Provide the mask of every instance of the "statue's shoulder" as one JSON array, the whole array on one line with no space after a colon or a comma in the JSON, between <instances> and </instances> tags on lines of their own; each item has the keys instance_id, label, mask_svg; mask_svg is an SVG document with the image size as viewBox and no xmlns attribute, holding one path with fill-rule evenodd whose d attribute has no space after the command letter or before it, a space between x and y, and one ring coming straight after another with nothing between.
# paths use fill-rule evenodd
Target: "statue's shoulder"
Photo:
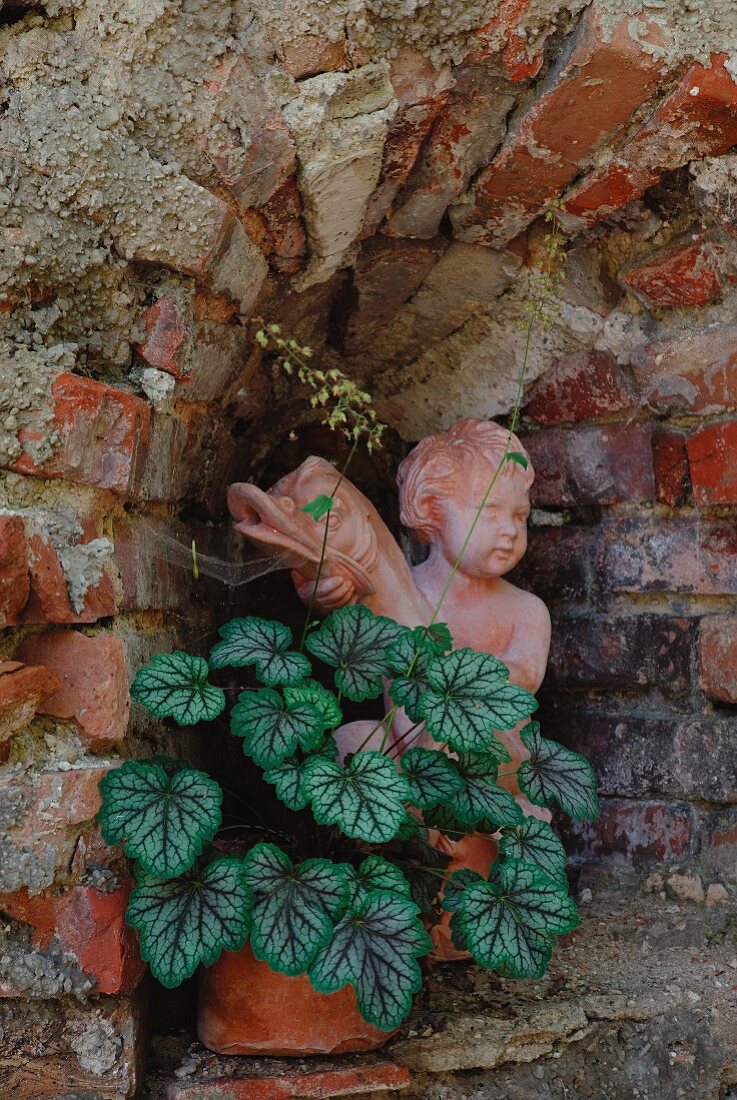
<instances>
[{"instance_id":1,"label":"statue's shoulder","mask_svg":"<svg viewBox=\"0 0 737 1100\"><path fill-rule=\"evenodd\" d=\"M510 605L514 605L515 614L523 615L525 619L537 625L550 627L550 615L546 604L536 595L505 580L505 596Z\"/></svg>"}]
</instances>

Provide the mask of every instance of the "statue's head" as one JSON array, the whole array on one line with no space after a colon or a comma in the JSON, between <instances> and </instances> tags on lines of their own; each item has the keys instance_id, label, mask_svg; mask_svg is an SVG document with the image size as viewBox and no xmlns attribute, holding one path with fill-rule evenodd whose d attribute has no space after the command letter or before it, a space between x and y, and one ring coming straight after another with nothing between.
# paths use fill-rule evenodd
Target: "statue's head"
<instances>
[{"instance_id":1,"label":"statue's head","mask_svg":"<svg viewBox=\"0 0 737 1100\"><path fill-rule=\"evenodd\" d=\"M533 468L518 438L494 422L469 418L458 421L448 430L423 439L399 466L400 519L418 540L429 544L451 564L457 559L478 508L498 467L502 465L462 559L459 571L469 576L491 578L507 573L520 561L527 547L527 519L529 515L529 489L534 478ZM529 463L526 468L512 460L502 462L508 445L509 452L523 454Z\"/></svg>"}]
</instances>

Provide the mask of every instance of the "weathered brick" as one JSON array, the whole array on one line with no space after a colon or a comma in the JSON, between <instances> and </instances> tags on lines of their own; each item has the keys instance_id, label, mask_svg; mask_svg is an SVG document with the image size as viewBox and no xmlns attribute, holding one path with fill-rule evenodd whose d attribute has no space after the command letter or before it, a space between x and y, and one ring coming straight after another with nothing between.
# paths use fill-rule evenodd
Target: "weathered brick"
<instances>
[{"instance_id":1,"label":"weathered brick","mask_svg":"<svg viewBox=\"0 0 737 1100\"><path fill-rule=\"evenodd\" d=\"M662 503L675 507L686 503L690 489L690 477L685 433L665 426L657 425L653 433L653 458L656 486L656 499Z\"/></svg>"},{"instance_id":2,"label":"weathered brick","mask_svg":"<svg viewBox=\"0 0 737 1100\"><path fill-rule=\"evenodd\" d=\"M368 200L362 232L363 238L375 233L407 179L416 161L421 147L438 114L447 101L452 79L447 69L437 70L420 52L407 48L401 48L392 64L391 78L397 105L397 111L389 126L384 147L381 174L378 185Z\"/></svg>"},{"instance_id":3,"label":"weathered brick","mask_svg":"<svg viewBox=\"0 0 737 1100\"><path fill-rule=\"evenodd\" d=\"M331 41L320 35L308 34L281 43L280 56L286 70L296 79L301 79L321 73L349 68L351 64L347 38L343 35L335 41Z\"/></svg>"},{"instance_id":4,"label":"weathered brick","mask_svg":"<svg viewBox=\"0 0 737 1100\"><path fill-rule=\"evenodd\" d=\"M686 443L694 497L698 505L737 504L737 420L703 426L688 436Z\"/></svg>"},{"instance_id":5,"label":"weathered brick","mask_svg":"<svg viewBox=\"0 0 737 1100\"><path fill-rule=\"evenodd\" d=\"M689 694L691 686L690 663L696 628L692 620L663 615L595 616L588 612L584 616L557 621L553 636L546 681L556 686L577 689L609 689L656 688L669 696Z\"/></svg>"},{"instance_id":6,"label":"weathered brick","mask_svg":"<svg viewBox=\"0 0 737 1100\"><path fill-rule=\"evenodd\" d=\"M701 841L700 859L703 867L709 874L726 881L737 883L737 806L718 810L698 812L698 824Z\"/></svg>"},{"instance_id":7,"label":"weathered brick","mask_svg":"<svg viewBox=\"0 0 737 1100\"><path fill-rule=\"evenodd\" d=\"M28 624L39 623L92 623L105 616L115 615L117 608L114 587L109 573L104 569L95 583L90 583L84 593L80 610L76 612L72 604L67 577L57 549L48 538L33 533L28 536L28 563L30 575L30 595L21 615L21 621ZM81 542L73 544L71 548L89 542L94 533L91 523L87 523Z\"/></svg>"},{"instance_id":8,"label":"weathered brick","mask_svg":"<svg viewBox=\"0 0 737 1100\"><path fill-rule=\"evenodd\" d=\"M663 592L725 595L737 593L737 533L733 520L706 520L689 517L667 520L648 518L606 519L601 525L595 557L595 567L600 587L605 592Z\"/></svg>"},{"instance_id":9,"label":"weathered brick","mask_svg":"<svg viewBox=\"0 0 737 1100\"><path fill-rule=\"evenodd\" d=\"M655 485L652 454L652 427L648 422L628 425L615 424L598 427L567 429L552 428L532 433L524 433L521 438L529 453L536 475L531 492L531 499L534 505L556 506L579 505L594 503L608 504L629 500L654 499Z\"/></svg>"},{"instance_id":10,"label":"weathered brick","mask_svg":"<svg viewBox=\"0 0 737 1100\"><path fill-rule=\"evenodd\" d=\"M98 782L110 770L111 764L96 760L79 761L72 768L34 772L18 764L0 769L0 809L3 825L0 836L0 893L11 893L26 886L31 895L51 885L58 872L67 872L84 826L94 819L101 803Z\"/></svg>"},{"instance_id":11,"label":"weathered brick","mask_svg":"<svg viewBox=\"0 0 737 1100\"><path fill-rule=\"evenodd\" d=\"M81 970L95 981L95 992L103 994L130 993L136 986L144 973L144 965L140 957L136 934L123 920L132 885L132 879L122 879L113 889L104 892L92 886L74 886L61 893L46 892L32 897L24 889L10 895L0 895L0 911L34 927L33 943L46 949L55 936L63 951L74 955Z\"/></svg>"},{"instance_id":12,"label":"weathered brick","mask_svg":"<svg viewBox=\"0 0 737 1100\"><path fill-rule=\"evenodd\" d=\"M51 397L53 404L53 422L49 429L40 420L38 428L24 428L19 434L19 442L26 443L46 437L49 430L58 433L58 444L54 456L38 465L26 451L14 463L12 468L17 472L50 478L61 478L123 493L129 493L137 482L149 436L149 409L147 403L127 392L90 379L62 372L56 376L51 384Z\"/></svg>"},{"instance_id":13,"label":"weathered brick","mask_svg":"<svg viewBox=\"0 0 737 1100\"><path fill-rule=\"evenodd\" d=\"M303 204L296 177L292 176L276 189L270 198L260 206L244 213L243 218L251 236L259 245L273 267L283 275L293 275L303 270L307 261L307 237L303 214Z\"/></svg>"},{"instance_id":14,"label":"weathered brick","mask_svg":"<svg viewBox=\"0 0 737 1100\"><path fill-rule=\"evenodd\" d=\"M536 383L524 411L526 415L541 424L548 425L592 419L631 409L637 405L637 399L629 378L613 357L604 352L590 351L562 356Z\"/></svg>"},{"instance_id":15,"label":"weathered brick","mask_svg":"<svg viewBox=\"0 0 737 1100\"><path fill-rule=\"evenodd\" d=\"M175 610L190 603L193 578L191 555L187 561L176 561L174 552L187 553L187 530L172 519L131 514L116 519L114 530L114 559L118 569L123 590L121 608L125 610Z\"/></svg>"},{"instance_id":16,"label":"weathered brick","mask_svg":"<svg viewBox=\"0 0 737 1100\"><path fill-rule=\"evenodd\" d=\"M552 605L565 602L586 600L591 584L594 537L594 529L571 525L564 526L534 527L529 528L529 541L527 553L512 575L511 579L539 595L544 601Z\"/></svg>"},{"instance_id":17,"label":"weathered brick","mask_svg":"<svg viewBox=\"0 0 737 1100\"><path fill-rule=\"evenodd\" d=\"M699 646L699 675L701 688L710 697L730 703L737 703L737 617L733 615L715 615L702 619Z\"/></svg>"},{"instance_id":18,"label":"weathered brick","mask_svg":"<svg viewBox=\"0 0 737 1100\"><path fill-rule=\"evenodd\" d=\"M18 650L18 655L22 660L45 665L53 670L59 679L61 685L42 701L41 712L63 719L75 719L85 744L96 749L106 748L125 737L130 705L124 648L121 638L108 634L89 637L74 631L60 631L27 638Z\"/></svg>"},{"instance_id":19,"label":"weathered brick","mask_svg":"<svg viewBox=\"0 0 737 1100\"><path fill-rule=\"evenodd\" d=\"M146 327L146 338L136 348L138 353L150 366L169 373L179 380L188 377L186 369L189 350L192 338L191 327L191 313L183 299L165 294L144 312L142 319Z\"/></svg>"},{"instance_id":20,"label":"weathered brick","mask_svg":"<svg viewBox=\"0 0 737 1100\"><path fill-rule=\"evenodd\" d=\"M28 562L28 548L26 540L24 524L20 516L0 516L0 628L18 624L20 614L28 599L30 592L30 582Z\"/></svg>"},{"instance_id":21,"label":"weathered brick","mask_svg":"<svg viewBox=\"0 0 737 1100\"><path fill-rule=\"evenodd\" d=\"M109 1100L134 1096L142 1082L147 1037L143 997L94 998L81 1005L72 998L58 1000L0 1001L0 1094L17 1100L69 1100L82 1097Z\"/></svg>"},{"instance_id":22,"label":"weathered brick","mask_svg":"<svg viewBox=\"0 0 737 1100\"><path fill-rule=\"evenodd\" d=\"M696 306L703 305L717 297L721 290L721 278L719 258L723 251L709 235L702 234L695 237L691 235L671 242L668 246L636 262L619 274L622 283L646 304L655 308Z\"/></svg>"},{"instance_id":23,"label":"weathered brick","mask_svg":"<svg viewBox=\"0 0 737 1100\"><path fill-rule=\"evenodd\" d=\"M20 661L1 661L0 666L0 745L28 725L35 715L44 699L57 690L60 684L59 678L50 668L42 666L25 665Z\"/></svg>"},{"instance_id":24,"label":"weathered brick","mask_svg":"<svg viewBox=\"0 0 737 1100\"><path fill-rule=\"evenodd\" d=\"M473 33L470 50L464 59L468 62L477 62L499 54L509 79L517 82L529 79L537 75L543 63L543 52L541 48L531 54L525 30L522 24L535 0L501 0L491 21Z\"/></svg>"},{"instance_id":25,"label":"weathered brick","mask_svg":"<svg viewBox=\"0 0 737 1100\"><path fill-rule=\"evenodd\" d=\"M693 808L688 803L645 800L603 799L601 817L595 822L566 822L561 826L567 849L574 856L589 858L594 857L610 861L624 860L638 868L656 862L677 863L688 857L695 843Z\"/></svg>"},{"instance_id":26,"label":"weathered brick","mask_svg":"<svg viewBox=\"0 0 737 1100\"><path fill-rule=\"evenodd\" d=\"M564 201L565 210L590 225L638 198L660 179L663 172L703 157L721 155L737 142L737 90L730 73L725 67L726 54L714 54L711 67L694 64L646 122L622 145L608 162L588 175L569 192Z\"/></svg>"},{"instance_id":27,"label":"weathered brick","mask_svg":"<svg viewBox=\"0 0 737 1100\"><path fill-rule=\"evenodd\" d=\"M395 201L384 230L389 236L431 238L438 233L443 216L451 201L462 194L479 168L489 162L504 137L507 116L514 105L518 91L495 65L463 65L453 71L455 85L435 121L418 159L401 193Z\"/></svg>"},{"instance_id":28,"label":"weathered brick","mask_svg":"<svg viewBox=\"0 0 737 1100\"><path fill-rule=\"evenodd\" d=\"M737 406L737 326L712 324L705 328L691 330L681 336L644 345L635 350L631 362L642 403L658 411L666 412L674 410L697 414L719 412L726 408Z\"/></svg>"},{"instance_id":29,"label":"weathered brick","mask_svg":"<svg viewBox=\"0 0 737 1100\"><path fill-rule=\"evenodd\" d=\"M411 1079L407 1069L388 1060L379 1058L371 1059L352 1059L351 1063L342 1067L334 1063L327 1066L303 1064L290 1068L278 1062L272 1074L264 1073L255 1065L250 1071L247 1066L235 1075L215 1076L205 1071L196 1082L172 1080L166 1087L165 1100L233 1100L301 1100L328 1100L332 1097L339 1097L393 1092L408 1087Z\"/></svg>"},{"instance_id":30,"label":"weathered brick","mask_svg":"<svg viewBox=\"0 0 737 1100\"><path fill-rule=\"evenodd\" d=\"M637 108L655 92L665 66L630 35L630 17L623 19L609 36L605 36L597 11L590 6L582 17L565 65L555 71L508 137L494 160L482 171L468 196L450 211L456 234L461 239L498 245L509 242L537 216L548 199L557 194L589 163L592 156L606 143L617 136ZM664 27L650 23L645 36L656 46L663 46ZM612 87L617 87L617 96L609 94Z\"/></svg>"}]
</instances>

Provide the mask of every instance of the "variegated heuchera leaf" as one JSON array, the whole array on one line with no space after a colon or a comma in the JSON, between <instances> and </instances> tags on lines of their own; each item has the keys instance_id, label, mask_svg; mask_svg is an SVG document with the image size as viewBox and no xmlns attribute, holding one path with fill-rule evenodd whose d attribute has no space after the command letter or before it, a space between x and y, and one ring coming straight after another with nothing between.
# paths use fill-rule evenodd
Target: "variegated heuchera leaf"
<instances>
[{"instance_id":1,"label":"variegated heuchera leaf","mask_svg":"<svg viewBox=\"0 0 737 1100\"><path fill-rule=\"evenodd\" d=\"M313 759L308 767L305 779L305 790L311 800L314 818L321 824L337 825L345 835L374 843L387 842L395 837L406 817L405 802L409 801L410 793L405 779L397 773L396 764L378 751L357 752L347 766L325 759Z\"/></svg>"},{"instance_id":2,"label":"variegated heuchera leaf","mask_svg":"<svg viewBox=\"0 0 737 1100\"><path fill-rule=\"evenodd\" d=\"M355 906L377 891L393 893L411 900L410 885L402 871L398 866L381 857L373 855L363 860L357 869L349 866L349 876L351 888L351 904Z\"/></svg>"},{"instance_id":3,"label":"variegated heuchera leaf","mask_svg":"<svg viewBox=\"0 0 737 1100\"><path fill-rule=\"evenodd\" d=\"M319 629L306 638L306 647L318 658L335 669L335 684L348 699L359 701L377 697L383 691L383 677L390 674L385 655L385 650L407 630L390 619L375 615L365 606L358 604L335 610L323 623Z\"/></svg>"},{"instance_id":4,"label":"variegated heuchera leaf","mask_svg":"<svg viewBox=\"0 0 737 1100\"><path fill-rule=\"evenodd\" d=\"M180 725L193 725L203 721L211 721L221 713L225 706L225 695L221 688L207 683L209 668L206 660L180 651L169 654L159 654L153 657L149 663L137 672L131 686L131 695L153 715L159 717L171 717Z\"/></svg>"},{"instance_id":5,"label":"variegated heuchera leaf","mask_svg":"<svg viewBox=\"0 0 737 1100\"><path fill-rule=\"evenodd\" d=\"M292 755L297 747L307 750L315 749L321 742L324 732L324 718L316 706L306 702L289 702L273 689L266 688L255 691L242 692L231 712L231 733L244 739L244 750L261 768L273 768Z\"/></svg>"},{"instance_id":6,"label":"variegated heuchera leaf","mask_svg":"<svg viewBox=\"0 0 737 1100\"><path fill-rule=\"evenodd\" d=\"M318 992L331 993L350 983L355 988L360 1013L366 1021L383 1030L391 1030L399 1025L410 1010L413 996L421 986L421 971L416 959L430 949L430 940L421 923L417 906L394 893L376 891L367 895L351 906L336 928L328 944L319 951L309 971L310 980Z\"/></svg>"},{"instance_id":7,"label":"variegated heuchera leaf","mask_svg":"<svg viewBox=\"0 0 737 1100\"><path fill-rule=\"evenodd\" d=\"M598 817L600 810L595 773L589 762L581 755L541 736L539 724L535 722L528 724L520 734L523 743L530 753L530 758L522 762L518 770L518 781L521 789L534 805L551 806L556 803L575 820L587 819L592 821Z\"/></svg>"},{"instance_id":8,"label":"variegated heuchera leaf","mask_svg":"<svg viewBox=\"0 0 737 1100\"><path fill-rule=\"evenodd\" d=\"M453 794L448 805L463 824L475 825L483 822L491 822L494 826L522 824L523 815L518 803L510 793L497 785L497 755L486 752L460 753L455 766L463 784L461 790Z\"/></svg>"},{"instance_id":9,"label":"variegated heuchera leaf","mask_svg":"<svg viewBox=\"0 0 737 1100\"><path fill-rule=\"evenodd\" d=\"M561 882L549 878L537 867L515 860L505 860L499 867L495 881L472 882L456 899L458 916L457 925L468 948L479 964L518 978L540 978L544 972L551 955L553 936L571 931L577 926L578 918L575 906Z\"/></svg>"},{"instance_id":10,"label":"variegated heuchera leaf","mask_svg":"<svg viewBox=\"0 0 737 1100\"><path fill-rule=\"evenodd\" d=\"M511 729L522 719L529 716L537 707L537 702L531 693L508 682L508 669L494 657L466 648L432 659L425 674L429 687L421 696L417 711L435 740L446 741L457 751L504 751L493 736L495 730Z\"/></svg>"},{"instance_id":11,"label":"variegated heuchera leaf","mask_svg":"<svg viewBox=\"0 0 737 1100\"><path fill-rule=\"evenodd\" d=\"M238 667L255 666L256 674L262 682L271 687L296 684L309 675L311 668L308 658L298 652L288 650L292 640L292 631L283 623L253 616L246 618L237 618L225 624L219 631L222 640L213 647L209 660L211 669L219 669L227 666Z\"/></svg>"},{"instance_id":12,"label":"variegated heuchera leaf","mask_svg":"<svg viewBox=\"0 0 737 1100\"><path fill-rule=\"evenodd\" d=\"M211 840L221 823L222 791L218 784L203 773L192 769L184 769L168 774L160 764L129 761L104 775L99 784L103 800L98 816L104 840L109 844L124 842L125 854L139 861L146 872L165 878L172 878L187 870L202 851L205 843Z\"/></svg>"},{"instance_id":13,"label":"variegated heuchera leaf","mask_svg":"<svg viewBox=\"0 0 737 1100\"><path fill-rule=\"evenodd\" d=\"M295 685L285 686L283 692L284 697L288 704L306 702L315 707L323 715L325 730L333 730L342 723L342 712L336 696L321 684L313 679L306 679Z\"/></svg>"},{"instance_id":14,"label":"variegated heuchera leaf","mask_svg":"<svg viewBox=\"0 0 737 1100\"><path fill-rule=\"evenodd\" d=\"M167 988L173 988L192 975L199 964L212 965L224 950L238 950L245 942L250 926L251 895L246 884L243 861L230 857L219 857L205 867L173 879L164 879L137 868L136 881L126 912L126 922L139 932L141 956L150 966L152 974Z\"/></svg>"},{"instance_id":15,"label":"variegated heuchera leaf","mask_svg":"<svg viewBox=\"0 0 737 1100\"><path fill-rule=\"evenodd\" d=\"M387 649L386 658L393 676L388 689L392 702L403 708L412 722L420 721L419 703L423 693L430 687L425 674L435 654L431 649L419 647L414 631L405 633Z\"/></svg>"},{"instance_id":16,"label":"variegated heuchera leaf","mask_svg":"<svg viewBox=\"0 0 737 1100\"><path fill-rule=\"evenodd\" d=\"M296 867L286 854L274 845L262 843L248 851L244 861L246 882L254 896L251 943L255 956L264 961L275 971L290 975L300 974L307 969L319 949L329 941L336 921L344 912L350 896L349 874L345 865L337 865L326 859L309 859Z\"/></svg>"},{"instance_id":17,"label":"variegated heuchera leaf","mask_svg":"<svg viewBox=\"0 0 737 1100\"><path fill-rule=\"evenodd\" d=\"M442 751L416 747L408 750L401 758L402 773L409 787L412 804L421 809L427 810L450 801L464 790L464 782L453 763Z\"/></svg>"},{"instance_id":18,"label":"variegated heuchera leaf","mask_svg":"<svg viewBox=\"0 0 737 1100\"><path fill-rule=\"evenodd\" d=\"M552 879L565 881L566 854L562 843L549 824L534 817L526 817L523 823L518 826L506 827L501 830L500 850L507 859L516 859L537 866Z\"/></svg>"},{"instance_id":19,"label":"variegated heuchera leaf","mask_svg":"<svg viewBox=\"0 0 737 1100\"><path fill-rule=\"evenodd\" d=\"M308 804L309 800L304 790L304 780L307 761L290 757L263 773L264 780L274 786L277 795L287 808L293 811L298 811L302 809Z\"/></svg>"}]
</instances>

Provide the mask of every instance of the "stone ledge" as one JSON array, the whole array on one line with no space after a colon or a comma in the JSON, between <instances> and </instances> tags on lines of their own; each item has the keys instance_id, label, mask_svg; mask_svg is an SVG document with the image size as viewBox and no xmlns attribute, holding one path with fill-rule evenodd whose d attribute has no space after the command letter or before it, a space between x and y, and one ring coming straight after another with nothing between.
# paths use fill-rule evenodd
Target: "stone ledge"
<instances>
[{"instance_id":1,"label":"stone ledge","mask_svg":"<svg viewBox=\"0 0 737 1100\"><path fill-rule=\"evenodd\" d=\"M539 982L511 982L465 964L443 964L432 969L406 1028L380 1055L301 1060L221 1058L193 1044L178 1067L161 1068L149 1082L148 1100L270 1100L283 1097L329 1097L408 1089L401 1095L418 1100L666 1100L737 1100L737 1021L737 899L726 894L723 903L709 908L706 904L647 892L644 887L585 869L579 882L581 927L559 943L547 976Z\"/></svg>"}]
</instances>

